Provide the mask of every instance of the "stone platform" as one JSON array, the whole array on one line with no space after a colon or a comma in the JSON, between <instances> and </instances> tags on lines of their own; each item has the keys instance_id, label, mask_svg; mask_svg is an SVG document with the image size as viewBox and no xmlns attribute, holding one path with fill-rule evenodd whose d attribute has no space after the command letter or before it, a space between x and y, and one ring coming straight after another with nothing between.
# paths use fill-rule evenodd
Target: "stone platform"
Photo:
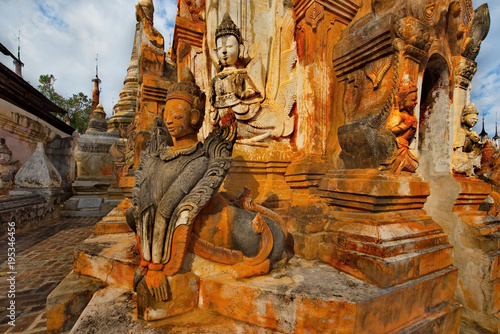
<instances>
[{"instance_id":1,"label":"stone platform","mask_svg":"<svg viewBox=\"0 0 500 334\"><path fill-rule=\"evenodd\" d=\"M109 287L96 293L73 328L73 333L83 333L88 324L106 323L117 333L146 331L154 333L169 330L169 332L224 333L244 332L249 333L269 333L273 332L296 333L427 333L432 331L442 333L458 333L462 306L451 301L458 271L451 266L405 283L388 288L381 288L364 282L323 263L294 258L287 264L274 270L267 276L236 280L227 274L228 267L210 262L193 255L187 257L183 270L192 272L199 277L197 308L184 314L164 320L148 322L138 320L135 296L131 291L132 275L140 259L130 251L135 240L134 233L116 233L103 235L95 235L81 243L75 253L75 272L101 279Z\"/></svg>"}]
</instances>

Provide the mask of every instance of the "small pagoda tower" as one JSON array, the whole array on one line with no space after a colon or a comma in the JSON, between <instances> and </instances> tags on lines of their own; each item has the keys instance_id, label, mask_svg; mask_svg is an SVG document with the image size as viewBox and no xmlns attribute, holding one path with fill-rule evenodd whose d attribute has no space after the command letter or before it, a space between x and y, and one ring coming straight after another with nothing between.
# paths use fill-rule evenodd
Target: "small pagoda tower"
<instances>
[{"instance_id":1,"label":"small pagoda tower","mask_svg":"<svg viewBox=\"0 0 500 334\"><path fill-rule=\"evenodd\" d=\"M493 139L493 142L496 148L500 147L499 146L499 139L500 137L498 136L497 127L497 121L496 119L495 126L495 136L491 139ZM484 123L483 124L483 132L484 130ZM484 120L482 121L484 122Z\"/></svg>"},{"instance_id":2,"label":"small pagoda tower","mask_svg":"<svg viewBox=\"0 0 500 334\"><path fill-rule=\"evenodd\" d=\"M89 215L103 215L110 211L113 207L117 205L120 201L109 200L107 195L108 189L113 182L112 166L113 162L109 151L111 146L119 140L119 134L115 132L107 132L108 125L103 107L99 100L100 91L99 86L101 82L98 76L98 65L96 62L96 75L92 82L94 83L92 91L92 111L86 132L78 138L77 144L74 153L77 166L77 178L72 184L75 195L64 203L63 215L72 216L76 216L84 214Z\"/></svg>"},{"instance_id":3,"label":"small pagoda tower","mask_svg":"<svg viewBox=\"0 0 500 334\"><path fill-rule=\"evenodd\" d=\"M485 142L486 139L488 135L486 131L485 132L484 121L484 113L483 111L482 124L482 130L480 134L479 133L481 140L481 142Z\"/></svg>"},{"instance_id":4,"label":"small pagoda tower","mask_svg":"<svg viewBox=\"0 0 500 334\"><path fill-rule=\"evenodd\" d=\"M92 91L92 103L91 108L92 114L95 111L99 103L100 90L99 85L101 81L98 76L98 56L97 54L96 61L96 76L91 80L94 84Z\"/></svg>"}]
</instances>

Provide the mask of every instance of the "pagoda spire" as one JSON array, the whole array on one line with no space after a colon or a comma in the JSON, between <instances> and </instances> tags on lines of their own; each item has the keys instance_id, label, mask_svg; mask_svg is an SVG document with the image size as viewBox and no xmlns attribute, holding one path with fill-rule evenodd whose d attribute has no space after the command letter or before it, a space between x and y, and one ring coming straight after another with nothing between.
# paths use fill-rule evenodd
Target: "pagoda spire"
<instances>
[{"instance_id":1,"label":"pagoda spire","mask_svg":"<svg viewBox=\"0 0 500 334\"><path fill-rule=\"evenodd\" d=\"M24 65L21 60L20 53L20 47L21 49L20 42L20 32L19 30L18 43L18 53L17 60L14 56L13 58L14 58L15 73L22 78L22 68Z\"/></svg>"},{"instance_id":2,"label":"pagoda spire","mask_svg":"<svg viewBox=\"0 0 500 334\"><path fill-rule=\"evenodd\" d=\"M482 121L482 130L480 134L479 135L481 139L481 142L485 142L485 138L486 139L488 134L487 133L485 130L484 123L484 112L483 110Z\"/></svg>"},{"instance_id":3,"label":"pagoda spire","mask_svg":"<svg viewBox=\"0 0 500 334\"><path fill-rule=\"evenodd\" d=\"M94 82L94 86L92 90L92 102L91 111L93 112L99 104L100 103L99 99L100 91L99 85L101 81L98 76L98 55L97 53L96 60L96 75L94 79L92 79L92 82Z\"/></svg>"},{"instance_id":4,"label":"pagoda spire","mask_svg":"<svg viewBox=\"0 0 500 334\"><path fill-rule=\"evenodd\" d=\"M495 129L495 136L492 138L494 143L497 146L495 147L499 147L499 139L500 137L498 136L497 127L497 115L496 113Z\"/></svg>"}]
</instances>

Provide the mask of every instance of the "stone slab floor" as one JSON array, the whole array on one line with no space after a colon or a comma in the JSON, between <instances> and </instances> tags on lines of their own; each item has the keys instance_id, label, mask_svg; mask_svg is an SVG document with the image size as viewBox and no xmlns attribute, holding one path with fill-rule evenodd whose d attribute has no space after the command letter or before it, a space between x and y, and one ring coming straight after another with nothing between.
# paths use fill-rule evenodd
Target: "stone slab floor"
<instances>
[{"instance_id":1,"label":"stone slab floor","mask_svg":"<svg viewBox=\"0 0 500 334\"><path fill-rule=\"evenodd\" d=\"M60 219L50 222L26 232L15 235L15 264L14 271L17 272L15 279L15 298L9 299L8 294L11 286L8 281L10 269L7 262L9 245L6 238L0 240L0 333L46 333L45 305L47 296L73 268L73 250L76 245L91 235L95 224L103 217L65 217ZM8 309L11 300L15 300L16 314L15 327L9 325Z\"/></svg>"}]
</instances>

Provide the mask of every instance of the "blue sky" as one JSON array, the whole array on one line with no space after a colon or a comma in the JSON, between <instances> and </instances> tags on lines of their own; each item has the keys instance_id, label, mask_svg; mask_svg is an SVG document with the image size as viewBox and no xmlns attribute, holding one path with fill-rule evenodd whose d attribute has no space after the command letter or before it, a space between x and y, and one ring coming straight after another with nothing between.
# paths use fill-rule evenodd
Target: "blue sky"
<instances>
[{"instance_id":1,"label":"blue sky","mask_svg":"<svg viewBox=\"0 0 500 334\"><path fill-rule=\"evenodd\" d=\"M99 54L99 76L102 80L100 99L108 116L112 115L112 106L118 101L130 58L135 28L135 6L139 0L0 0L0 12L2 16L0 23L0 42L8 48L12 53L17 54L18 33L20 29L21 43L21 59L24 63L23 78L36 87L40 74L53 74L56 78L55 88L62 96L70 96L74 93L82 92L91 97L92 80L95 75L96 54ZM155 25L165 38L166 45L169 45L173 30L177 8L177 0L155 0ZM11 58L0 54L0 62L13 69Z\"/></svg>"},{"instance_id":2,"label":"blue sky","mask_svg":"<svg viewBox=\"0 0 500 334\"><path fill-rule=\"evenodd\" d=\"M135 6L138 0L0 0L0 12L2 16L0 23L0 41L13 53L17 54L17 40L20 29L21 33L21 58L25 65L23 70L24 78L34 86L38 85L38 79L41 74L54 74L57 79L55 89L65 97L81 91L91 96L92 84L91 80L95 75L95 57L99 53L99 75L102 81L101 88L101 101L107 114L112 115L112 107L118 100L130 58L135 27ZM485 123L486 130L490 135L494 136L495 115L498 111L500 120L500 21L494 19L500 17L500 0L489 0L490 15L492 19L490 31L477 58L478 70L472 82L471 101L475 103L479 110L486 113ZM177 7L177 0L155 0L155 25L165 38L167 47L171 42ZM0 54L0 61L13 69L11 59ZM480 6L485 0L473 0L474 8ZM480 131L480 121L476 128Z\"/></svg>"}]
</instances>

